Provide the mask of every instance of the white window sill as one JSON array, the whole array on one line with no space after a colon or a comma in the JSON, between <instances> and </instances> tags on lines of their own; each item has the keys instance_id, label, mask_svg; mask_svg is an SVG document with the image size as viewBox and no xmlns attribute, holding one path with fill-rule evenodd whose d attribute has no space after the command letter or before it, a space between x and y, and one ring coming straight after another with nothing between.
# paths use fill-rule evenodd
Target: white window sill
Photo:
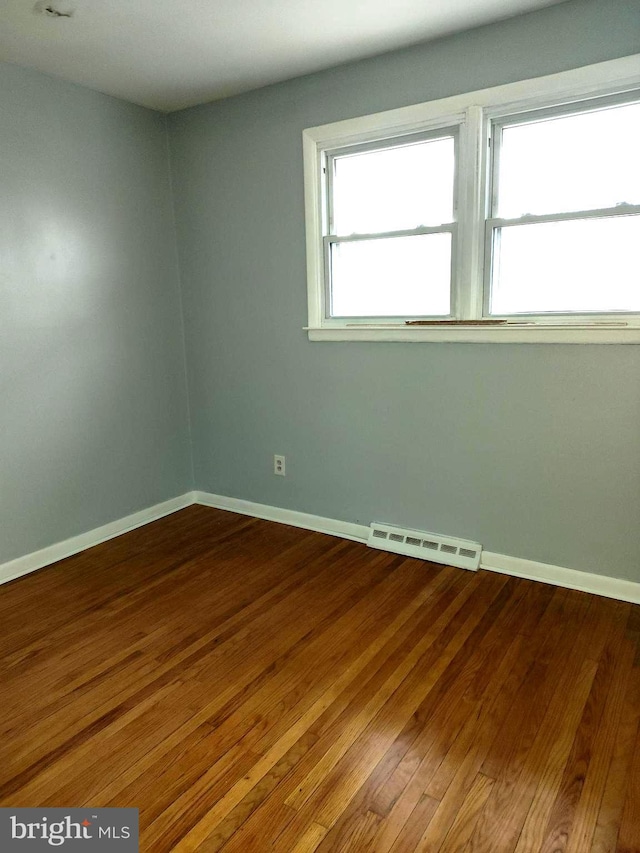
<instances>
[{"instance_id":1,"label":"white window sill","mask_svg":"<svg viewBox=\"0 0 640 853\"><path fill-rule=\"evenodd\" d=\"M483 327L475 325L463 326L421 327L403 325L331 327L306 327L310 341L354 341L478 343L575 344L640 344L640 326L574 325L570 326L550 325L510 325Z\"/></svg>"}]
</instances>

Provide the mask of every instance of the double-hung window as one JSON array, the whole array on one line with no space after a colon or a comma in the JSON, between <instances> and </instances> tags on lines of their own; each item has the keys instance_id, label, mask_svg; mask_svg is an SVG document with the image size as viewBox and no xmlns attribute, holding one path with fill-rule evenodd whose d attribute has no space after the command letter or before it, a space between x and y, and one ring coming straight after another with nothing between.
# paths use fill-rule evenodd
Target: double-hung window
<instances>
[{"instance_id":1,"label":"double-hung window","mask_svg":"<svg viewBox=\"0 0 640 853\"><path fill-rule=\"evenodd\" d=\"M601 65L311 129L304 133L309 316L310 339L351 340L427 340L555 342L640 342L640 56Z\"/></svg>"},{"instance_id":2,"label":"double-hung window","mask_svg":"<svg viewBox=\"0 0 640 853\"><path fill-rule=\"evenodd\" d=\"M454 127L388 141L327 152L324 168L327 176L327 220L325 282L329 315L334 318L447 317L451 315L451 287L456 227L456 195L455 190L457 131Z\"/></svg>"},{"instance_id":3,"label":"double-hung window","mask_svg":"<svg viewBox=\"0 0 640 853\"><path fill-rule=\"evenodd\" d=\"M542 315L568 318L627 314L640 313L640 101L593 100L563 109L542 110L492 122L492 177L491 210L486 231L487 287L486 313L491 316L524 317Z\"/></svg>"}]
</instances>

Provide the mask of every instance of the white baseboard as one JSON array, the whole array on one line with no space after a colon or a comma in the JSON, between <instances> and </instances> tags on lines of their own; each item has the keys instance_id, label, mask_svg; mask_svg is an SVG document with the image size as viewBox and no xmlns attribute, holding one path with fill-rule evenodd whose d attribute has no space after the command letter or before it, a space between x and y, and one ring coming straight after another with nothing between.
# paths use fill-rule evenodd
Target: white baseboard
<instances>
[{"instance_id":1,"label":"white baseboard","mask_svg":"<svg viewBox=\"0 0 640 853\"><path fill-rule=\"evenodd\" d=\"M6 583L87 549L175 512L194 503L194 493L190 492L148 508L90 531L68 539L0 565L0 584Z\"/></svg>"},{"instance_id":2,"label":"white baseboard","mask_svg":"<svg viewBox=\"0 0 640 853\"><path fill-rule=\"evenodd\" d=\"M204 492L194 491L154 506L86 533L4 564L0 566L0 584L15 579L196 503L202 505L327 534L366 544L369 531L369 526ZM491 552L483 551L480 568L487 570L586 592L633 603L640 604L640 583L610 577Z\"/></svg>"},{"instance_id":3,"label":"white baseboard","mask_svg":"<svg viewBox=\"0 0 640 853\"><path fill-rule=\"evenodd\" d=\"M634 582L500 554L483 551L480 568L553 585L582 591L616 599L640 604L640 583ZM366 544L369 532L368 526L333 519L203 492L195 492L196 502L203 505L239 513L349 539Z\"/></svg>"},{"instance_id":4,"label":"white baseboard","mask_svg":"<svg viewBox=\"0 0 640 853\"><path fill-rule=\"evenodd\" d=\"M482 569L590 593L628 602L640 604L640 583L548 564L491 552L483 552L480 565Z\"/></svg>"},{"instance_id":5,"label":"white baseboard","mask_svg":"<svg viewBox=\"0 0 640 853\"><path fill-rule=\"evenodd\" d=\"M359 542L366 543L369 531L368 526L314 515L306 513L204 492L195 492L195 502L205 506L234 512L276 522L331 535Z\"/></svg>"}]
</instances>

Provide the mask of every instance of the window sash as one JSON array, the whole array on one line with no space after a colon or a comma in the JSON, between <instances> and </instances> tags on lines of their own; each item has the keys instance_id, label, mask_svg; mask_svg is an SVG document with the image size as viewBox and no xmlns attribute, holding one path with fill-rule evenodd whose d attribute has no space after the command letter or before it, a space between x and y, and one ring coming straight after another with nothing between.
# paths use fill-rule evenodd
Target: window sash
<instances>
[{"instance_id":1,"label":"window sash","mask_svg":"<svg viewBox=\"0 0 640 853\"><path fill-rule=\"evenodd\" d=\"M323 230L325 234L335 234L334 223L335 219L334 210L334 194L335 162L341 157L360 154L379 152L422 142L427 142L449 137L453 138L454 144L454 159L453 218L457 220L458 175L459 171L458 162L459 147L458 132L458 123L448 124L400 136L392 136L388 138L369 141L324 151L322 171L325 178L324 196L325 200L324 223Z\"/></svg>"},{"instance_id":2,"label":"window sash","mask_svg":"<svg viewBox=\"0 0 640 853\"><path fill-rule=\"evenodd\" d=\"M640 102L640 89L633 89L628 91L576 100L540 108L506 114L493 115L491 110L485 110L489 120L490 143L489 160L487 169L489 181L488 217L495 217L498 210L499 200L500 165L503 131L511 127L518 127L543 121L570 117ZM569 214L573 213L577 215L578 211L565 211Z\"/></svg>"},{"instance_id":3,"label":"window sash","mask_svg":"<svg viewBox=\"0 0 640 853\"><path fill-rule=\"evenodd\" d=\"M331 321L343 324L348 318L349 324L370 324L374 321L386 323L397 322L401 319L434 319L439 320L450 319L456 316L455 295L454 283L456 274L456 246L457 223L453 222L437 226L386 232L376 232L372 234L355 234L342 236L334 235L326 235L323 239L323 247L325 282L324 302L325 306L325 321ZM330 314L332 301L332 270L331 255L332 245L351 242L381 240L398 237L415 236L439 233L451 233L450 300L450 313L446 315L431 315L427 314L415 315L389 315L385 316L360 314L347 317Z\"/></svg>"},{"instance_id":4,"label":"window sash","mask_svg":"<svg viewBox=\"0 0 640 853\"><path fill-rule=\"evenodd\" d=\"M509 227L543 223L577 221L596 219L619 218L640 215L640 205L621 205L616 207L597 210L580 211L576 213L567 213L536 215L528 215L514 219L498 218L486 220L484 247L485 268L483 302L483 317L487 319L506 319L519 318L533 321L537 320L541 322L555 318L557 322L562 321L570 322L573 317L577 323L584 323L587 318L594 322L606 322L609 318L614 323L616 317L640 318L637 311L629 310L618 310L606 312L572 310L568 312L559 311L525 312L510 314L491 312L491 302L496 256L494 249L496 234Z\"/></svg>"}]
</instances>

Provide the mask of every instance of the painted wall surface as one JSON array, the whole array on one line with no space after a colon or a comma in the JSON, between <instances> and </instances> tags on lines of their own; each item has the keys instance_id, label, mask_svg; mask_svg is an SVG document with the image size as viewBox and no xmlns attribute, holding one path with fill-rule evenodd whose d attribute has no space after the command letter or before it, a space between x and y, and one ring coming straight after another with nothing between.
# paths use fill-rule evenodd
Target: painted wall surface
<instances>
[{"instance_id":1,"label":"painted wall surface","mask_svg":"<svg viewBox=\"0 0 640 853\"><path fill-rule=\"evenodd\" d=\"M183 340L165 121L159 114L14 66L0 64L0 563L91 529L181 493L192 487Z\"/></svg>"},{"instance_id":2,"label":"painted wall surface","mask_svg":"<svg viewBox=\"0 0 640 853\"><path fill-rule=\"evenodd\" d=\"M580 0L426 45L318 74L170 116L169 121L187 345L196 485L199 489L361 523L379 520L475 539L490 551L640 581L640 347L358 343L309 342L303 329L306 322L305 241L303 211L302 131L305 127L572 68L640 51L640 5L634 0ZM272 474L273 453L287 456L287 477Z\"/></svg>"}]
</instances>

